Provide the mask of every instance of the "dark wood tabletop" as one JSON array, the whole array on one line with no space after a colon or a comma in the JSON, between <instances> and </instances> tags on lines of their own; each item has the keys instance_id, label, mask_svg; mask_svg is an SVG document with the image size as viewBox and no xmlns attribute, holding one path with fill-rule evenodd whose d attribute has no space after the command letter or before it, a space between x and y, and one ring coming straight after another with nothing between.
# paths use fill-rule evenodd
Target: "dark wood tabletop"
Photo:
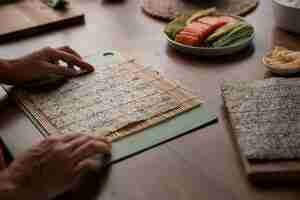
<instances>
[{"instance_id":1,"label":"dark wood tabletop","mask_svg":"<svg viewBox=\"0 0 300 200\"><path fill-rule=\"evenodd\" d=\"M224 80L244 80L263 79L266 75L266 71L261 62L262 57L273 45L282 45L294 49L300 49L300 37L276 29L274 25L271 0L261 0L258 8L245 18L255 26L256 36L253 46L236 55L209 59L183 55L168 47L162 31L166 23L147 16L141 10L138 0L119 1L115 0L75 0L73 4L80 7L86 15L86 24L0 45L0 58L13 58L46 46L56 47L65 45L69 45L84 55L92 53L100 49L114 49L128 52L138 57L144 64L153 66L167 78L181 81L187 87L193 90L207 102L220 100L220 83ZM193 199L209 200L213 199L274 200L287 200L300 199L300 187L295 186L283 187L260 187L252 185L247 181L238 155L234 150L226 124L221 104L217 107L219 118L219 122L203 129L198 130L123 161L116 164L107 170L96 180L83 184L81 189L72 194L65 195L64 199L87 199L97 196L97 199L135 200L168 199L178 200ZM0 113L0 133L7 132L17 127L22 135L29 131L35 131L29 120L12 104L8 104L12 112ZM23 125L18 127L13 125L17 121Z\"/></svg>"}]
</instances>

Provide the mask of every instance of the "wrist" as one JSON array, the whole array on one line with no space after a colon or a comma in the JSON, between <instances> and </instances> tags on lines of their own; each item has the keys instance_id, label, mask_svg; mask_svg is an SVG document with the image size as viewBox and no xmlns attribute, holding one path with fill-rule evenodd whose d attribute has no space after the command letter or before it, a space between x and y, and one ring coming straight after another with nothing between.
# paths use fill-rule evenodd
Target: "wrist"
<instances>
[{"instance_id":1,"label":"wrist","mask_svg":"<svg viewBox=\"0 0 300 200\"><path fill-rule=\"evenodd\" d=\"M14 184L7 171L8 170L5 170L0 172L0 199L4 199L11 200L17 199L16 194L19 194L19 190L16 184Z\"/></svg>"},{"instance_id":2,"label":"wrist","mask_svg":"<svg viewBox=\"0 0 300 200\"><path fill-rule=\"evenodd\" d=\"M0 172L0 200L10 200L29 199L33 200L37 199L41 199L40 198L36 198L35 192L30 190L25 186L17 183L16 181L10 173L7 167L4 171ZM37 190L36 193L38 193Z\"/></svg>"},{"instance_id":3,"label":"wrist","mask_svg":"<svg viewBox=\"0 0 300 200\"><path fill-rule=\"evenodd\" d=\"M45 200L49 199L42 194L40 189L36 190L37 189L30 184L31 183L29 179L26 179L29 177L24 176L20 179L15 176L15 172L10 171L11 167L9 167L4 170L0 172L0 200L16 200L23 199L38 200L42 199Z\"/></svg>"},{"instance_id":4,"label":"wrist","mask_svg":"<svg viewBox=\"0 0 300 200\"><path fill-rule=\"evenodd\" d=\"M0 82L1 82L5 81L6 77L11 65L11 61L10 60L0 59Z\"/></svg>"}]
</instances>

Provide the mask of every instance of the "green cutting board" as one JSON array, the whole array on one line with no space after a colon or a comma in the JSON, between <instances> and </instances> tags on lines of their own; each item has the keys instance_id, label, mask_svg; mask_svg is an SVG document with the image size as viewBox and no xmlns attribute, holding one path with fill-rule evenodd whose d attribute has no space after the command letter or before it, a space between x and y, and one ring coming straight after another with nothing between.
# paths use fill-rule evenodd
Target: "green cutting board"
<instances>
[{"instance_id":1,"label":"green cutting board","mask_svg":"<svg viewBox=\"0 0 300 200\"><path fill-rule=\"evenodd\" d=\"M205 103L200 106L193 109L191 111L180 114L175 117L170 119L144 130L143 131L132 135L116 141L113 144L112 155L110 161L111 164L151 148L189 132L192 130L196 129L217 121L217 118L213 111L209 111ZM15 127L24 126L23 121L15 121L8 133L3 133L1 136L8 149L12 154L12 156L16 156L30 148L35 143L45 137L42 130L43 130L30 115L31 114L25 112L28 117L40 131L34 132L30 135L20 134ZM94 65L106 65L119 63L128 58L122 56L119 52L112 51L108 52L101 51L91 56L86 57L86 61Z\"/></svg>"},{"instance_id":2,"label":"green cutting board","mask_svg":"<svg viewBox=\"0 0 300 200\"><path fill-rule=\"evenodd\" d=\"M110 162L113 163L119 161L128 157L144 151L165 142L187 133L197 128L204 127L204 126L217 121L217 117L213 112L209 112L205 104L203 104L199 107L197 107L192 110L188 112L183 113L169 120L163 122L157 125L144 130L138 133L117 141L113 143L112 156ZM99 56L94 56L90 57L87 61L92 64L103 65L118 63L125 59L119 52L113 51L108 52L98 52L97 55Z\"/></svg>"},{"instance_id":3,"label":"green cutting board","mask_svg":"<svg viewBox=\"0 0 300 200\"><path fill-rule=\"evenodd\" d=\"M147 129L141 132L121 140L115 142L113 145L112 155L111 162L116 162L143 151L151 148L182 135L187 133L197 128L201 128L217 120L217 116L209 112L208 112L205 106L201 106L190 111L179 115L169 120Z\"/></svg>"}]
</instances>

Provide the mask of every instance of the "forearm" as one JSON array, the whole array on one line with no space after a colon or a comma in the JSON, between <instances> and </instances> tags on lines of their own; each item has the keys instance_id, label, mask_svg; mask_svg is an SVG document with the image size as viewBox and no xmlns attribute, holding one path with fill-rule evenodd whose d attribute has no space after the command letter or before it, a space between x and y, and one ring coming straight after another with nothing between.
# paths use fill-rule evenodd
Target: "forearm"
<instances>
[{"instance_id":1,"label":"forearm","mask_svg":"<svg viewBox=\"0 0 300 200\"><path fill-rule=\"evenodd\" d=\"M19 199L37 200L42 199L37 197L36 192L37 194L40 192L32 190L32 188L25 188L25 186L22 186L14 182L13 178L10 176L7 169L0 171L0 200L21 200Z\"/></svg>"},{"instance_id":2,"label":"forearm","mask_svg":"<svg viewBox=\"0 0 300 200\"><path fill-rule=\"evenodd\" d=\"M17 188L9 178L8 173L7 175L6 171L1 171L0 174L0 199L11 200L17 200L19 196L18 197L19 192Z\"/></svg>"},{"instance_id":3,"label":"forearm","mask_svg":"<svg viewBox=\"0 0 300 200\"><path fill-rule=\"evenodd\" d=\"M5 160L3 155L2 146L0 142L0 173L2 169L3 170L4 170L6 166Z\"/></svg>"},{"instance_id":4,"label":"forearm","mask_svg":"<svg viewBox=\"0 0 300 200\"><path fill-rule=\"evenodd\" d=\"M0 59L0 83L3 82L5 82L7 78L7 73L9 69L10 63L9 65L9 61L4 59Z\"/></svg>"}]
</instances>

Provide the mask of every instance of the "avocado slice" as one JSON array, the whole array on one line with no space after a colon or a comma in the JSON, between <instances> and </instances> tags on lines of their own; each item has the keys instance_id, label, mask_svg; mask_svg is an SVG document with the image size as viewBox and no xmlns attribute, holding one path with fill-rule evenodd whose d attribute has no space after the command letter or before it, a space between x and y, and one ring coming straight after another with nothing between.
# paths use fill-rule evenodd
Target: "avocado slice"
<instances>
[{"instance_id":1,"label":"avocado slice","mask_svg":"<svg viewBox=\"0 0 300 200\"><path fill-rule=\"evenodd\" d=\"M238 27L244 22L238 21L237 22L233 22L229 23L218 29L205 40L205 43L209 44L215 41L220 38L226 34L230 32L237 27Z\"/></svg>"},{"instance_id":2,"label":"avocado slice","mask_svg":"<svg viewBox=\"0 0 300 200\"><path fill-rule=\"evenodd\" d=\"M249 38L254 32L254 28L249 24L245 23L241 23L231 31L220 38L211 45L214 47L222 47L232 45L236 43L237 41L240 42L241 42L241 40Z\"/></svg>"},{"instance_id":3,"label":"avocado slice","mask_svg":"<svg viewBox=\"0 0 300 200\"><path fill-rule=\"evenodd\" d=\"M211 15L216 13L216 8L214 7L212 8L211 8L203 10L198 11L193 14L192 15L186 22L186 25L189 25L190 24L197 19L203 17Z\"/></svg>"},{"instance_id":4,"label":"avocado slice","mask_svg":"<svg viewBox=\"0 0 300 200\"><path fill-rule=\"evenodd\" d=\"M175 39L177 33L181 31L186 25L186 23L187 19L191 16L186 15L182 15L180 16L179 16L167 25L164 31L168 36L170 38L173 40Z\"/></svg>"}]
</instances>

